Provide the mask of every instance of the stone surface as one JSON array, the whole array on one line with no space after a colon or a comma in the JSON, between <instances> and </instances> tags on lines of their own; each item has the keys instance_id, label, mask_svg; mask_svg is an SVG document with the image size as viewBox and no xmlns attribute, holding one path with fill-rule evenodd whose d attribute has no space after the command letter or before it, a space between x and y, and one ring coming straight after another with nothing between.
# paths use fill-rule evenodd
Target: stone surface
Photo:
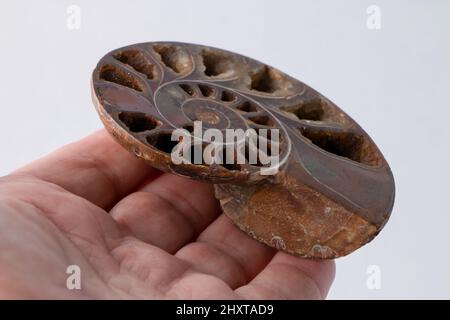
<instances>
[{"instance_id":1,"label":"stone surface","mask_svg":"<svg viewBox=\"0 0 450 320\"><path fill-rule=\"evenodd\" d=\"M219 49L191 44L162 42L137 44L111 51L99 61L92 78L92 96L98 112L107 130L128 150L160 170L214 183L216 195L224 211L238 227L254 238L269 245L302 257L327 259L346 255L373 239L388 220L394 201L394 180L388 164L375 144L359 125L328 99L303 83L274 68L244 56ZM247 163L238 165L174 164L169 154L176 142L171 141L171 132L176 128L191 128L194 120L202 120L205 128L243 128L267 129L276 128L280 130L280 171L275 175L261 175L261 166Z\"/></svg>"}]
</instances>

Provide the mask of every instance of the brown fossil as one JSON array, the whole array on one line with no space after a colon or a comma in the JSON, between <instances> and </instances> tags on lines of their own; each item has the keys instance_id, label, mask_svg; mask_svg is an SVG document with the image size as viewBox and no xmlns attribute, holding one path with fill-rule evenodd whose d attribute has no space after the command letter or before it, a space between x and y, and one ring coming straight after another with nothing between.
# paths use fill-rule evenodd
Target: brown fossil
<instances>
[{"instance_id":1,"label":"brown fossil","mask_svg":"<svg viewBox=\"0 0 450 320\"><path fill-rule=\"evenodd\" d=\"M160 42L136 44L112 51L101 59L93 73L92 94L97 110L107 130L128 150L160 170L214 183L216 196L225 212L238 227L254 238L276 248L307 258L335 258L349 253L373 239L388 220L394 201L394 180L388 164L374 143L358 124L333 103L310 87L270 66L241 55L218 49L194 44ZM246 162L239 164L173 164L170 154L177 141L171 141L171 133L176 128L192 130L193 120L202 120L204 129L216 128L222 131L228 128L255 129L257 133L274 128L279 129L279 171L274 175L261 174L262 164Z\"/></svg>"}]
</instances>

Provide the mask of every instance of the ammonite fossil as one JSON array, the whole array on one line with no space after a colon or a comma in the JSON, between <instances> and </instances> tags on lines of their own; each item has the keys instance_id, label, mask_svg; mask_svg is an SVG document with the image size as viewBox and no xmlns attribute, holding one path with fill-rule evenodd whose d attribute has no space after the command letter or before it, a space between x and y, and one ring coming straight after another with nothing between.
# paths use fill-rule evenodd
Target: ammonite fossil
<instances>
[{"instance_id":1,"label":"ammonite fossil","mask_svg":"<svg viewBox=\"0 0 450 320\"><path fill-rule=\"evenodd\" d=\"M106 129L128 150L160 170L215 183L215 194L227 216L241 229L254 238L271 246L299 256L311 258L335 258L349 253L373 239L388 220L394 201L394 182L390 168L376 145L358 124L327 98L303 83L272 67L247 57L227 51L204 46L184 43L160 42L137 44L114 50L101 59L93 73L92 89L94 102ZM202 121L203 130L214 128L222 132L228 129L254 129L257 135L265 130L267 143L276 143L279 162L275 174L262 174L266 164L248 161L246 150L244 163L214 163L198 162L173 163L171 153L179 141L173 141L171 134L175 129L184 128L190 135L195 121ZM273 142L266 134L275 128L278 133L278 141ZM203 148L211 141L200 140Z\"/></svg>"}]
</instances>

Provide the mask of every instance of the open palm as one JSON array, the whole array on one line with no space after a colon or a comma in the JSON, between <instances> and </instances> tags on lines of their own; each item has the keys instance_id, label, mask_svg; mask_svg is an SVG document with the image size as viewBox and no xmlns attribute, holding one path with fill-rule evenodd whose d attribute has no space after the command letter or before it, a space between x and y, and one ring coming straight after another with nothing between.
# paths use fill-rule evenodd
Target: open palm
<instances>
[{"instance_id":1,"label":"open palm","mask_svg":"<svg viewBox=\"0 0 450 320\"><path fill-rule=\"evenodd\" d=\"M253 240L238 229L222 214L213 194L211 185L159 172L134 157L117 144L105 131L102 130L84 139L69 145L0 179L0 298L89 298L100 299L117 298L162 299L166 298L197 299L305 299L324 298L334 277L334 262L304 260L275 250ZM69 290L66 285L67 267L77 264L81 271L81 289Z\"/></svg>"}]
</instances>

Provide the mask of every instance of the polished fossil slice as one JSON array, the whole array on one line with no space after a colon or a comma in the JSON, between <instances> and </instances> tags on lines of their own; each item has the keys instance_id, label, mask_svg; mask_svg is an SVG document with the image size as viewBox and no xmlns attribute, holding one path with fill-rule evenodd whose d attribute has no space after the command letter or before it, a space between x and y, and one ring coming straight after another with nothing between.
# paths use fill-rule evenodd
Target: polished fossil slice
<instances>
[{"instance_id":1,"label":"polished fossil slice","mask_svg":"<svg viewBox=\"0 0 450 320\"><path fill-rule=\"evenodd\" d=\"M93 73L92 84L93 100L107 130L128 150L160 170L214 183L216 195L226 215L230 217L238 227L254 238L269 245L296 255L311 258L335 258L349 253L373 239L388 220L394 201L394 180L388 164L375 144L359 125L328 99L303 83L272 67L247 57L227 51L199 45L181 43L160 42L136 44L115 50L102 57ZM176 141L171 140L172 131L179 128L190 130L197 119L203 121L205 128L228 129L254 129L257 134L264 129L278 129L279 165L276 174L269 175L261 174L262 164L247 162L230 165L225 164L189 163L175 164L170 157Z\"/></svg>"}]
</instances>

